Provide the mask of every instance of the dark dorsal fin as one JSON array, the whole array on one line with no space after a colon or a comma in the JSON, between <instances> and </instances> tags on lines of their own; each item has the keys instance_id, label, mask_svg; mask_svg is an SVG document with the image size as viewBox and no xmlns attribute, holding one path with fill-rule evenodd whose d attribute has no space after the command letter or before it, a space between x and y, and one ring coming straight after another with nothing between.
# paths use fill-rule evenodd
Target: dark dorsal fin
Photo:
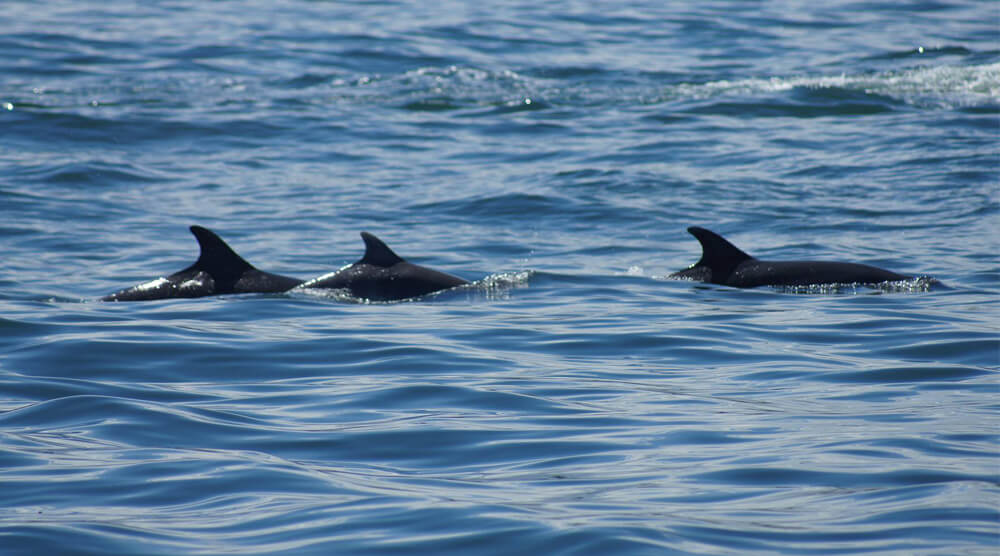
<instances>
[{"instance_id":1,"label":"dark dorsal fin","mask_svg":"<svg viewBox=\"0 0 1000 556\"><path fill-rule=\"evenodd\" d=\"M200 246L201 252L198 259L191 269L199 269L209 274L215 280L225 283L234 282L245 272L255 268L242 258L215 233L205 228L198 226L191 226L190 230L195 236Z\"/></svg>"},{"instance_id":2,"label":"dark dorsal fin","mask_svg":"<svg viewBox=\"0 0 1000 556\"><path fill-rule=\"evenodd\" d=\"M727 278L740 263L754 258L741 250L719 235L706 229L692 226L687 229L702 245L703 253L701 258L692 268L705 266L711 269L712 275L711 281L715 283L724 283Z\"/></svg>"},{"instance_id":3,"label":"dark dorsal fin","mask_svg":"<svg viewBox=\"0 0 1000 556\"><path fill-rule=\"evenodd\" d=\"M374 235L366 232L360 232L366 247L365 255L357 264L367 264L382 267L390 267L394 265L405 261L391 250L387 245Z\"/></svg>"}]
</instances>

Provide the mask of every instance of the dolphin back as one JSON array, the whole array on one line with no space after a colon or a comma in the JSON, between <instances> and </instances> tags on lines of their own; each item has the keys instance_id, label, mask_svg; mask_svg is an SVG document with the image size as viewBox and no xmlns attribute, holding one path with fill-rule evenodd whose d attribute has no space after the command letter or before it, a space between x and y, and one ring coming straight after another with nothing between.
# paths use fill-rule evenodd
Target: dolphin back
<instances>
[{"instance_id":1,"label":"dolphin back","mask_svg":"<svg viewBox=\"0 0 1000 556\"><path fill-rule=\"evenodd\" d=\"M260 271L240 256L215 233L201 226L191 226L190 230L200 245L200 256L194 264L165 278L159 278L101 297L102 301L141 301L172 298L189 298L232 293L265 293L284 292L302 283L298 279Z\"/></svg>"},{"instance_id":2,"label":"dolphin back","mask_svg":"<svg viewBox=\"0 0 1000 556\"><path fill-rule=\"evenodd\" d=\"M371 233L361 232L366 248L364 256L353 264L334 272L306 282L301 286L305 288L334 289L346 290L355 298L377 301L388 301L414 298L438 291L448 289L470 283L461 278L435 270L411 263L400 257L378 238Z\"/></svg>"},{"instance_id":3,"label":"dolphin back","mask_svg":"<svg viewBox=\"0 0 1000 556\"><path fill-rule=\"evenodd\" d=\"M689 268L675 273L670 276L736 287L749 288L767 285L774 286L799 286L833 284L871 284L904 280L912 278L873 266L855 263L822 261L766 261L757 259L747 254L719 235L704 228L691 227L687 230L699 240L703 250L701 259Z\"/></svg>"}]
</instances>

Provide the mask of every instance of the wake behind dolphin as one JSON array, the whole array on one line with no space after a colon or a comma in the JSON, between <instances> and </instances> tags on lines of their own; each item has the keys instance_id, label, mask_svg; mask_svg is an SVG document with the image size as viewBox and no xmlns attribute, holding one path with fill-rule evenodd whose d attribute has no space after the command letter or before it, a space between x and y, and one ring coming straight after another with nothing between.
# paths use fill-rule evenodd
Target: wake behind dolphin
<instances>
[{"instance_id":1,"label":"wake behind dolphin","mask_svg":"<svg viewBox=\"0 0 1000 556\"><path fill-rule=\"evenodd\" d=\"M407 262L395 253L377 237L362 231L361 235L366 247L365 255L358 261L339 270L303 283L300 288L342 289L349 291L351 295L357 298L378 301L402 300L417 297L470 283L461 278Z\"/></svg>"},{"instance_id":2,"label":"wake behind dolphin","mask_svg":"<svg viewBox=\"0 0 1000 556\"><path fill-rule=\"evenodd\" d=\"M822 261L763 261L750 256L719 235L701 227L689 227L688 231L701 243L703 251L701 259L689 268L670 275L671 278L683 278L710 283L743 288L751 288L765 285L776 286L804 286L830 284L872 284L908 280L913 278L883 269L863 264Z\"/></svg>"},{"instance_id":3,"label":"wake behind dolphin","mask_svg":"<svg viewBox=\"0 0 1000 556\"><path fill-rule=\"evenodd\" d=\"M201 250L198 260L192 265L167 277L155 279L102 297L101 301L141 301L174 298L193 298L214 295L238 293L276 293L286 291L302 283L299 279L268 273L257 269L241 257L214 232L199 226L191 226L190 231L195 235Z\"/></svg>"}]
</instances>

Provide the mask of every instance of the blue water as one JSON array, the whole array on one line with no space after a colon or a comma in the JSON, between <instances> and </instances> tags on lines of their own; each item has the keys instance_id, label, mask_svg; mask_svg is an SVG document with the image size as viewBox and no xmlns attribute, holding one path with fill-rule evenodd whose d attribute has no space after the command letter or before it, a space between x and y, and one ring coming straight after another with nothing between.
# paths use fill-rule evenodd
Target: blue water
<instances>
[{"instance_id":1,"label":"blue water","mask_svg":"<svg viewBox=\"0 0 1000 556\"><path fill-rule=\"evenodd\" d=\"M4 2L0 21L0 554L802 554L995 555L1000 548L1000 233L1000 7L988 2L573 3L329 2ZM478 282L472 287L409 302L368 304L305 292L130 303L98 303L101 295L187 267L198 256L189 224L211 227L258 268L308 280L361 257L360 230L376 233L405 258ZM892 288L738 289L667 279L701 255L690 225L707 226L759 258L847 260L940 280Z\"/></svg>"}]
</instances>

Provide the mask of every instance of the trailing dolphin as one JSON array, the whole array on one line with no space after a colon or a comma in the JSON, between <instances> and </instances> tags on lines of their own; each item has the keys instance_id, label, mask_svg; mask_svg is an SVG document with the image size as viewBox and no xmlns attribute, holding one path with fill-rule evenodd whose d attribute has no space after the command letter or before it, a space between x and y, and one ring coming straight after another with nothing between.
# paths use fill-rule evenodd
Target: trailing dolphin
<instances>
[{"instance_id":1,"label":"trailing dolphin","mask_svg":"<svg viewBox=\"0 0 1000 556\"><path fill-rule=\"evenodd\" d=\"M362 232L361 235L366 247L364 255L360 260L339 270L303 283L300 288L344 289L357 298L379 301L396 300L417 297L434 292L470 283L463 279L431 269L410 263L400 257L378 238L370 233Z\"/></svg>"},{"instance_id":2,"label":"trailing dolphin","mask_svg":"<svg viewBox=\"0 0 1000 556\"><path fill-rule=\"evenodd\" d=\"M286 291L302 283L299 279L264 272L257 269L241 257L214 232L199 226L191 226L190 229L199 243L201 251L198 260L192 265L165 278L159 278L104 296L101 301L140 301L173 298L190 298L233 293L273 293Z\"/></svg>"},{"instance_id":3,"label":"trailing dolphin","mask_svg":"<svg viewBox=\"0 0 1000 556\"><path fill-rule=\"evenodd\" d=\"M690 268L671 274L671 278L684 278L734 287L749 288L765 285L780 286L798 286L828 284L872 284L893 281L907 280L911 277L864 264L821 261L761 261L747 254L720 236L706 229L698 227L688 227L688 231L700 242L703 250L702 258Z\"/></svg>"}]
</instances>

